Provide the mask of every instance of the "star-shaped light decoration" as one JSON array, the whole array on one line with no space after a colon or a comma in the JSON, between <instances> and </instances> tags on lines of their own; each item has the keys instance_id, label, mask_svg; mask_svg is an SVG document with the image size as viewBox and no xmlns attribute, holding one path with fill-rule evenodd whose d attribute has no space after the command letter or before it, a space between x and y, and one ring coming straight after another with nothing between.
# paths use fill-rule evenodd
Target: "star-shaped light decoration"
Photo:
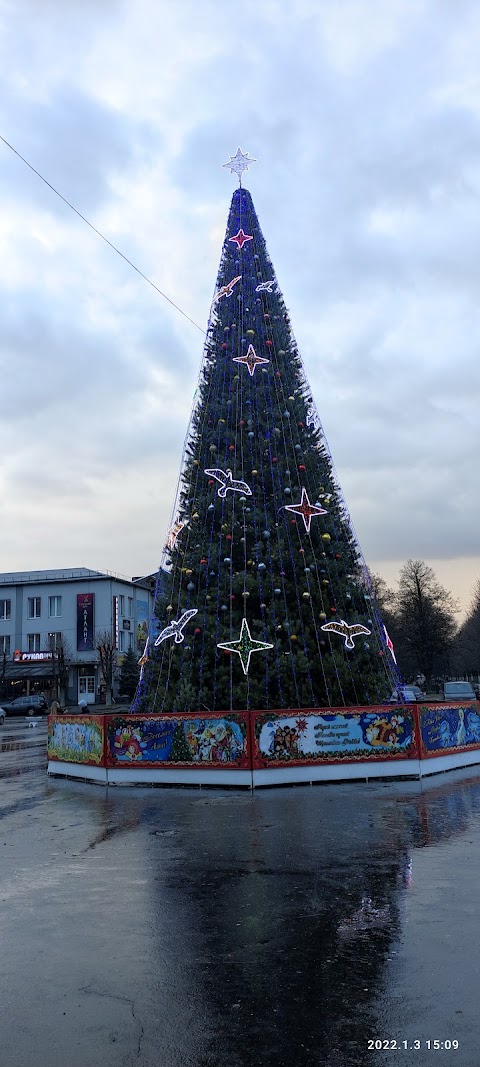
<instances>
[{"instance_id":1,"label":"star-shaped light decoration","mask_svg":"<svg viewBox=\"0 0 480 1067\"><path fill-rule=\"evenodd\" d=\"M386 629L385 625L383 625L385 636L387 648L388 648L392 656L393 660L395 664L397 663L394 651L394 647L390 637Z\"/></svg>"},{"instance_id":2,"label":"star-shaped light decoration","mask_svg":"<svg viewBox=\"0 0 480 1067\"><path fill-rule=\"evenodd\" d=\"M273 644L253 639L251 636L246 618L243 617L240 636L237 641L218 643L217 647L229 651L237 653L240 657L244 674L247 674L250 662L251 654L255 652L273 648Z\"/></svg>"},{"instance_id":3,"label":"star-shaped light decoration","mask_svg":"<svg viewBox=\"0 0 480 1067\"><path fill-rule=\"evenodd\" d=\"M173 549L175 546L178 537L182 529L185 527L186 523L182 521L177 518L168 532L167 537L167 544L168 548Z\"/></svg>"},{"instance_id":4,"label":"star-shaped light decoration","mask_svg":"<svg viewBox=\"0 0 480 1067\"><path fill-rule=\"evenodd\" d=\"M345 620L341 620L329 622L322 625L321 628L323 631L332 632L339 634L345 639L345 647L349 649L354 649L355 647L353 638L362 634L368 635L372 632L366 627L360 624L355 624L349 625Z\"/></svg>"},{"instance_id":5,"label":"star-shaped light decoration","mask_svg":"<svg viewBox=\"0 0 480 1067\"><path fill-rule=\"evenodd\" d=\"M238 248L242 249L244 244L249 241L253 240L253 235L246 235L241 227L236 235L232 236L229 240L231 242L235 242Z\"/></svg>"},{"instance_id":6,"label":"star-shaped light decoration","mask_svg":"<svg viewBox=\"0 0 480 1067\"><path fill-rule=\"evenodd\" d=\"M257 161L249 156L248 153L243 153L239 146L235 155L231 157L229 161L221 166L229 168L231 173L236 173L239 179L239 182L241 186L241 178L243 171L249 168L250 164Z\"/></svg>"},{"instance_id":7,"label":"star-shaped light decoration","mask_svg":"<svg viewBox=\"0 0 480 1067\"><path fill-rule=\"evenodd\" d=\"M236 283L240 280L242 276L237 276L224 286L219 289L215 295L214 302L218 301L222 296L229 297L232 295L233 289Z\"/></svg>"},{"instance_id":8,"label":"star-shaped light decoration","mask_svg":"<svg viewBox=\"0 0 480 1067\"><path fill-rule=\"evenodd\" d=\"M250 344L246 354L240 357L234 357L232 361L241 363L246 365L249 371L250 376L253 376L255 371L256 366L270 363L269 359L257 356L254 348L252 344Z\"/></svg>"},{"instance_id":9,"label":"star-shaped light decoration","mask_svg":"<svg viewBox=\"0 0 480 1067\"><path fill-rule=\"evenodd\" d=\"M286 505L285 509L291 512L302 515L306 531L308 534L310 532L311 518L318 515L327 514L327 511L321 507L310 503L305 487L302 487L302 492L301 503L294 505Z\"/></svg>"}]
</instances>

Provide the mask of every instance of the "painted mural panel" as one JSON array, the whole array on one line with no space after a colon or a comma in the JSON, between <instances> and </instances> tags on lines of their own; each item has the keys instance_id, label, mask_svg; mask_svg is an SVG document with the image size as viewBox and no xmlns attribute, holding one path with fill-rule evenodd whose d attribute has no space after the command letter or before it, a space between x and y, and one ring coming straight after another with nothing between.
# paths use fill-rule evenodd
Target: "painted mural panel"
<instances>
[{"instance_id":1,"label":"painted mural panel","mask_svg":"<svg viewBox=\"0 0 480 1067\"><path fill-rule=\"evenodd\" d=\"M446 705L420 709L420 720L422 755L443 754L448 751L454 751L460 748L480 747L480 717L478 705L467 704L463 706L455 705L450 706Z\"/></svg>"},{"instance_id":2,"label":"painted mural panel","mask_svg":"<svg viewBox=\"0 0 480 1067\"><path fill-rule=\"evenodd\" d=\"M245 766L248 757L246 722L239 716L230 716L223 718L178 718L158 719L129 716L128 718L112 717L107 728L107 749L109 766L144 764L153 765L179 763L195 766L200 763L212 766Z\"/></svg>"},{"instance_id":3,"label":"painted mural panel","mask_svg":"<svg viewBox=\"0 0 480 1067\"><path fill-rule=\"evenodd\" d=\"M255 753L257 765L262 766L273 762L278 763L331 761L416 756L413 716L408 710L373 708L356 713L336 711L332 713L310 713L268 717L264 714L255 716Z\"/></svg>"},{"instance_id":4,"label":"painted mural panel","mask_svg":"<svg viewBox=\"0 0 480 1067\"><path fill-rule=\"evenodd\" d=\"M86 764L103 765L103 752L104 732L103 719L84 715L70 718L66 716L56 718L50 717L48 725L48 756L49 760L55 760Z\"/></svg>"}]
</instances>

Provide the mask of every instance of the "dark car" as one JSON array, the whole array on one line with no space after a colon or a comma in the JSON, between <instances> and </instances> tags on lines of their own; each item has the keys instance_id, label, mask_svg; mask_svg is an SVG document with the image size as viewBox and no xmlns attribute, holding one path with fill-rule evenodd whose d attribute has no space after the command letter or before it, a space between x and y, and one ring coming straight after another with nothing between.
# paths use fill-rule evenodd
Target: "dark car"
<instances>
[{"instance_id":1,"label":"dark car","mask_svg":"<svg viewBox=\"0 0 480 1067\"><path fill-rule=\"evenodd\" d=\"M48 709L48 703L45 697L37 694L33 694L29 696L24 695L16 698L12 701L2 703L1 707L7 716L18 715L27 715L32 716L46 713Z\"/></svg>"}]
</instances>

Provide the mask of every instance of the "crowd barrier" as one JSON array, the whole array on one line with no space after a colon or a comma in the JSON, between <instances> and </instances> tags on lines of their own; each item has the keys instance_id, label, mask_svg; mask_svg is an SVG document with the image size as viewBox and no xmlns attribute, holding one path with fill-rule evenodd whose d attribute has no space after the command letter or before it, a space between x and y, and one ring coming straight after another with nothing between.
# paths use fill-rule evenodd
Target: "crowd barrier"
<instances>
[{"instance_id":1,"label":"crowd barrier","mask_svg":"<svg viewBox=\"0 0 480 1067\"><path fill-rule=\"evenodd\" d=\"M386 778L417 778L447 770L480 763L480 704L475 701L410 705L249 712L181 713L158 716L113 712L101 714L67 713L48 716L48 773L114 785L213 785L252 788L262 786L336 780Z\"/></svg>"}]
</instances>

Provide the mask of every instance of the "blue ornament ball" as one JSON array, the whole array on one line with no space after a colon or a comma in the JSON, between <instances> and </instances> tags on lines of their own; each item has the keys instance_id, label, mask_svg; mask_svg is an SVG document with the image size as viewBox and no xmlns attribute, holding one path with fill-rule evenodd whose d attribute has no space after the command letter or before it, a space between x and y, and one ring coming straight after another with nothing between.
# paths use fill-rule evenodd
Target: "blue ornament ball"
<instances>
[{"instance_id":1,"label":"blue ornament ball","mask_svg":"<svg viewBox=\"0 0 480 1067\"><path fill-rule=\"evenodd\" d=\"M190 582L189 582L187 586L187 590L190 592L193 592L195 588L195 587L194 583Z\"/></svg>"}]
</instances>

